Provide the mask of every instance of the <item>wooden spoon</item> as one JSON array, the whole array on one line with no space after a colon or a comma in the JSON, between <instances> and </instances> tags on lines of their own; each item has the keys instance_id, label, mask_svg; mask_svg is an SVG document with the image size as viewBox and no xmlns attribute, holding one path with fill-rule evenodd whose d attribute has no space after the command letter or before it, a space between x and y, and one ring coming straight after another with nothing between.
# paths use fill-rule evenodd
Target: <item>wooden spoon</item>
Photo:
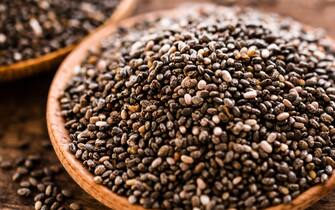
<instances>
[{"instance_id":1,"label":"wooden spoon","mask_svg":"<svg viewBox=\"0 0 335 210\"><path fill-rule=\"evenodd\" d=\"M120 196L114 193L105 186L96 184L93 180L93 176L82 164L82 163L75 159L74 155L69 152L68 145L70 138L67 131L64 127L64 121L60 113L60 105L58 100L68 81L70 80L74 73L73 69L81 64L82 60L86 57L88 49L99 46L100 39L102 40L114 31L118 27L115 25L109 25L102 28L79 45L65 60L60 67L52 83L48 98L47 107L47 124L50 137L55 151L62 164L70 175L86 192L108 207L119 210L144 210L144 208L137 205L131 205L126 198ZM282 204L265 209L267 210L299 210L307 208L324 196L334 188L335 184L335 175L334 173L325 184L315 186L302 193L289 204ZM160 11L138 16L125 20L120 23L120 26L126 27L130 27L139 21L153 19L160 16L174 16L180 14L180 10L173 10L169 11Z\"/></svg>"},{"instance_id":2,"label":"wooden spoon","mask_svg":"<svg viewBox=\"0 0 335 210\"><path fill-rule=\"evenodd\" d=\"M34 74L42 71L49 70L56 66L60 64L60 63L67 54L73 50L76 45L72 45L66 47L44 55L39 57L26 60L11 64L10 65L0 66L0 81L9 80L20 78ZM121 0L121 1L109 19L105 21L103 25L107 25L121 20L126 17L130 16L135 9L138 2L138 0Z\"/></svg>"}]
</instances>

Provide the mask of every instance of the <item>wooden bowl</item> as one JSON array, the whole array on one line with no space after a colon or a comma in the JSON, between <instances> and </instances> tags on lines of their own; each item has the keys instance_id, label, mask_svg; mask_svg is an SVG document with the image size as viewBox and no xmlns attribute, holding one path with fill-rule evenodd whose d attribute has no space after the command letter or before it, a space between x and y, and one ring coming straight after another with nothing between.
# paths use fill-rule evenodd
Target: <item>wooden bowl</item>
<instances>
[{"instance_id":1,"label":"wooden bowl","mask_svg":"<svg viewBox=\"0 0 335 210\"><path fill-rule=\"evenodd\" d=\"M49 93L47 105L47 123L49 135L56 154L67 171L70 175L84 190L103 204L113 209L122 210L145 210L141 206L128 203L127 199L114 193L105 186L96 184L93 180L93 175L75 158L73 154L69 152L68 145L70 138L67 131L64 126L64 120L61 115L60 104L58 100L67 83L72 77L74 72L73 70L76 66L80 65L82 60L86 57L88 49L99 45L99 42L113 32L118 27L115 25L109 25L102 28L83 42L64 60L54 78ZM282 204L272 207L267 208L266 210L302 210L312 205L332 190L335 185L335 172L326 183L315 186L302 193L289 204ZM154 12L138 16L123 21L118 25L125 27L130 27L138 21L152 19L158 16L168 16L177 15L179 10L173 10L169 11L162 11Z\"/></svg>"},{"instance_id":2,"label":"wooden bowl","mask_svg":"<svg viewBox=\"0 0 335 210\"><path fill-rule=\"evenodd\" d=\"M60 64L60 62L64 59L66 55L74 49L76 45L72 45L57 50L39 57L21 61L16 63L10 64L11 65L0 66L0 81L10 80L24 77L43 71L49 70L56 66ZM135 10L138 0L121 0L121 1L109 19L105 21L103 25L107 25L121 20L131 15L134 10Z\"/></svg>"}]
</instances>

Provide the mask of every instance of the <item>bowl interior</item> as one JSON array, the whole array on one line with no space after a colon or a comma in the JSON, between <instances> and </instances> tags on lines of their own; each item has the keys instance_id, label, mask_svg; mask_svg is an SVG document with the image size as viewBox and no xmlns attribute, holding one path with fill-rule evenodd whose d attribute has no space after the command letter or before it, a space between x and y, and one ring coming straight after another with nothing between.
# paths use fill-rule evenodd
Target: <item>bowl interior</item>
<instances>
[{"instance_id":1,"label":"bowl interior","mask_svg":"<svg viewBox=\"0 0 335 210\"><path fill-rule=\"evenodd\" d=\"M117 25L109 24L99 29L95 34L91 36L79 45L65 60L60 67L52 83L49 93L47 107L47 122L49 134L55 151L62 164L70 175L85 191L105 205L113 209L124 210L132 209L133 210L141 210L145 209L137 205L133 205L129 204L126 198L119 196L108 189L105 186L96 184L93 180L93 176L82 164L82 163L75 159L74 155L69 152L68 145L70 138L67 131L64 127L64 121L60 114L60 107L58 99L66 85L73 75L75 67L80 65L82 60L86 57L87 51L93 47L98 47L100 41L112 33L117 27ZM324 196L335 187L335 175L333 174L326 184L314 186L297 197L289 204L282 204L272 207L266 209L268 210L292 210L305 209L317 201L323 196ZM122 21L119 25L123 27L130 27L135 23L142 20L146 20L156 18L163 15L168 16L174 16L183 13L182 10L188 10L191 5L181 6L178 10L154 12L138 16ZM191 6L200 9L205 6L210 6L207 4L198 4Z\"/></svg>"}]
</instances>

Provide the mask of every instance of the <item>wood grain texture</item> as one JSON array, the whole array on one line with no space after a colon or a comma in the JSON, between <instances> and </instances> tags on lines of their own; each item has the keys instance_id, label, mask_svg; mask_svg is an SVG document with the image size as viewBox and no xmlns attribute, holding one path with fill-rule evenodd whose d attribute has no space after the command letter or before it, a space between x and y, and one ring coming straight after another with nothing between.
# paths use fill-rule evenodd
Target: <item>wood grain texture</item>
<instances>
[{"instance_id":1,"label":"wood grain texture","mask_svg":"<svg viewBox=\"0 0 335 210\"><path fill-rule=\"evenodd\" d=\"M12 64L4 66L0 66L0 81L11 80L21 78L44 71L55 69L65 57L66 55L74 49L75 45L70 46L66 47L39 57L22 61ZM120 4L116 8L112 15L103 25L107 25L125 18L131 15L135 9L137 4L139 0L121 0Z\"/></svg>"},{"instance_id":2,"label":"wood grain texture","mask_svg":"<svg viewBox=\"0 0 335 210\"><path fill-rule=\"evenodd\" d=\"M45 124L45 105L47 97L48 88L51 82L54 73L49 71L21 81L10 82L5 84L0 84L0 159L14 159L23 154L30 154L42 151L41 144L48 139L47 130ZM310 25L317 26L321 26L327 29L331 34L335 35L335 26L333 23L335 19L335 4L325 3L327 4L321 4L329 0L278 0L279 3L274 5L263 4L255 5L263 10L276 12L290 15ZM16 195L18 185L11 182L11 175L12 171L8 172L0 169L0 210L29 210L33 209L33 202L28 200L22 199ZM60 177L60 181L66 185L75 192L75 200L83 206L87 210L107 210L108 208L103 206L86 193L74 182L70 176L65 174ZM136 13L141 13L174 6L184 0L142 0ZM323 198L307 210L335 210L335 191L332 191L329 195ZM44 157L52 163L60 164L56 156L52 153L48 153ZM24 150L20 149L24 144L29 144ZM285 4L290 1L289 5ZM201 0L193 0L198 2Z\"/></svg>"},{"instance_id":3,"label":"wood grain texture","mask_svg":"<svg viewBox=\"0 0 335 210\"><path fill-rule=\"evenodd\" d=\"M198 4L189 4L176 10L164 11L159 11L138 16L133 17L123 21L118 24L111 24L102 28L89 38L80 44L65 60L60 67L52 83L49 94L47 106L47 122L49 134L56 153L65 168L72 178L88 193L108 207L120 210L137 210L144 209L136 205L129 204L125 198L119 196L101 185L97 185L93 180L93 175L88 172L83 166L81 162L75 159L74 155L69 152L68 147L70 140L68 133L64 127L64 121L60 114L60 106L58 100L66 86L66 85L73 75L75 67L80 65L87 55L88 50L99 46L101 40L114 32L118 25L126 28L131 27L137 22L141 22L145 20L156 19L157 17L168 16L173 17L184 13L192 7L196 10L200 10L205 7L212 7L215 5ZM289 204L283 204L266 209L268 210L296 210L305 209L313 204L332 190L335 186L335 173L326 184L316 186L311 188L300 195Z\"/></svg>"}]
</instances>

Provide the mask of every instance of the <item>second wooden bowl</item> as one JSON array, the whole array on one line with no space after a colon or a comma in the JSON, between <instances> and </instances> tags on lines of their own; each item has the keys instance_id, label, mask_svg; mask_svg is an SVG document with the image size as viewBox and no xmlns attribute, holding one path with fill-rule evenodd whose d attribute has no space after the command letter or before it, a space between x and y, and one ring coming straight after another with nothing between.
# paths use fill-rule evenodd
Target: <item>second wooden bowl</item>
<instances>
[{"instance_id":1,"label":"second wooden bowl","mask_svg":"<svg viewBox=\"0 0 335 210\"><path fill-rule=\"evenodd\" d=\"M0 81L10 80L25 77L42 71L49 70L57 66L64 59L66 55L74 49L75 45L69 46L44 55L40 57L35 58L22 61L8 65L4 66L0 66ZM112 15L103 25L107 25L112 23L117 22L131 15L135 8L139 0L121 0L121 1L115 10Z\"/></svg>"},{"instance_id":2,"label":"second wooden bowl","mask_svg":"<svg viewBox=\"0 0 335 210\"><path fill-rule=\"evenodd\" d=\"M93 175L86 170L80 161L75 159L74 155L69 152L68 145L70 141L70 138L67 131L64 127L64 121L60 113L59 97L74 73L74 68L81 64L82 60L86 57L88 49L99 46L100 41L115 31L117 27L117 25L107 25L99 30L99 31L83 42L67 57L60 67L52 83L48 98L47 109L47 122L49 134L55 151L62 164L70 175L86 192L108 207L118 210L143 210L145 209L137 205L132 205L128 203L127 199L114 193L105 186L96 184L93 180ZM282 204L265 209L267 210L301 210L310 206L331 191L335 185L335 174L333 174L327 182L326 184L314 186L301 194L289 204ZM190 9L188 4L187 8L183 7L182 8L169 11L161 11L147 14L131 18L123 21L118 25L124 27L132 27L136 22L153 19L157 17L166 16L175 16L181 14ZM200 9L209 5L201 4L194 6L193 4L194 9Z\"/></svg>"}]
</instances>

